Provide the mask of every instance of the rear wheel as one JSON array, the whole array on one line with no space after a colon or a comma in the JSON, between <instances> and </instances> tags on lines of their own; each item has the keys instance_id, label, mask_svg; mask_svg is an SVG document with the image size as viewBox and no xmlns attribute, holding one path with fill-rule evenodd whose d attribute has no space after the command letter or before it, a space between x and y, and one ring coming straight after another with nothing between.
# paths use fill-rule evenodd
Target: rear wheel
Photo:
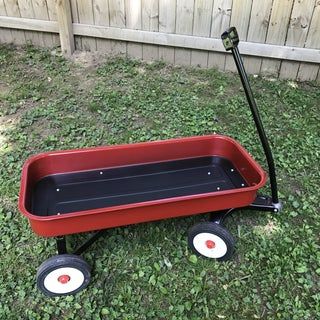
<instances>
[{"instance_id":1,"label":"rear wheel","mask_svg":"<svg viewBox=\"0 0 320 320\"><path fill-rule=\"evenodd\" d=\"M230 259L233 253L234 249L235 242L231 234L223 227L213 222L203 222L196 225L189 229L188 236L188 241L189 247L197 254L209 258L215 259L219 261L224 261Z\"/></svg>"},{"instance_id":2,"label":"rear wheel","mask_svg":"<svg viewBox=\"0 0 320 320\"><path fill-rule=\"evenodd\" d=\"M74 294L84 289L90 283L90 266L80 256L69 254L62 254L50 258L43 262L38 269L37 276L37 287L45 294L50 297L65 295Z\"/></svg>"}]
</instances>

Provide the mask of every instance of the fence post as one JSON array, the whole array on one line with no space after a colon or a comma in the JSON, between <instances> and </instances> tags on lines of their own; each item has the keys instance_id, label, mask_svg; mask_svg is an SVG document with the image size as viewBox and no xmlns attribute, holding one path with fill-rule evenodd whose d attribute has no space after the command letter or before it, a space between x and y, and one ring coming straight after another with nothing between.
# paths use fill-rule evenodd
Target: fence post
<instances>
[{"instance_id":1,"label":"fence post","mask_svg":"<svg viewBox=\"0 0 320 320\"><path fill-rule=\"evenodd\" d=\"M69 56L74 52L75 48L75 44L73 32L72 19L71 11L70 0L56 0L56 8L58 20L59 30L61 49L63 54Z\"/></svg>"}]
</instances>

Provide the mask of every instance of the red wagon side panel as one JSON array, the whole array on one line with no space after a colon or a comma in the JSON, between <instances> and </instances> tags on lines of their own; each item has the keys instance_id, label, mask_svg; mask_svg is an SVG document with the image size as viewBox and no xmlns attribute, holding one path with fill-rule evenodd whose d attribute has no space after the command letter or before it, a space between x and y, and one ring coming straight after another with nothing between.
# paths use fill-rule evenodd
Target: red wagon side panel
<instances>
[{"instance_id":1,"label":"red wagon side panel","mask_svg":"<svg viewBox=\"0 0 320 320\"><path fill-rule=\"evenodd\" d=\"M114 227L118 226L163 219L231 208L248 206L255 198L257 190L266 183L266 174L261 168L237 142L230 138L218 135L205 136L184 138L134 144L74 150L52 152L40 154L28 159L23 167L19 200L19 209L29 219L32 229L38 234L44 236L55 236ZM243 188L156 200L104 208L75 212L52 216L37 216L30 211L32 191L36 183L45 176L56 174L125 166L139 164L143 164L207 156L221 156L231 161L249 185Z\"/></svg>"},{"instance_id":2,"label":"red wagon side panel","mask_svg":"<svg viewBox=\"0 0 320 320\"><path fill-rule=\"evenodd\" d=\"M247 205L253 201L256 196L249 192L236 194L232 193L216 196L201 197L193 199L191 198L178 201L168 202L168 200L163 200L151 205L141 206L122 206L117 209L110 212L105 211L101 212L89 213L79 216L73 216L63 215L63 219L43 220L30 219L31 226L35 233L44 236L53 236L97 230L145 222L185 216L224 209L228 207L228 203L232 204L231 207L242 207Z\"/></svg>"}]
</instances>

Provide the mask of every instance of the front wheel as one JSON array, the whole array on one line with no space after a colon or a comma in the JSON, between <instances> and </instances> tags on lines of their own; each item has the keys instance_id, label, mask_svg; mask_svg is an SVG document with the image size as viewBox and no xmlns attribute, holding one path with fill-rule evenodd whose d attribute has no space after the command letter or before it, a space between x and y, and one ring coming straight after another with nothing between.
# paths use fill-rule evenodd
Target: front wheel
<instances>
[{"instance_id":1,"label":"front wheel","mask_svg":"<svg viewBox=\"0 0 320 320\"><path fill-rule=\"evenodd\" d=\"M84 289L90 283L90 266L80 256L69 254L60 254L62 255L57 255L46 260L42 263L38 269L37 276L37 286L44 294L51 297L65 295L74 294Z\"/></svg>"},{"instance_id":2,"label":"front wheel","mask_svg":"<svg viewBox=\"0 0 320 320\"><path fill-rule=\"evenodd\" d=\"M213 222L204 222L195 225L191 228L188 233L188 241L189 247L197 254L209 258L215 259L219 261L224 261L230 259L233 253L234 249L235 242L231 234L223 227Z\"/></svg>"}]
</instances>

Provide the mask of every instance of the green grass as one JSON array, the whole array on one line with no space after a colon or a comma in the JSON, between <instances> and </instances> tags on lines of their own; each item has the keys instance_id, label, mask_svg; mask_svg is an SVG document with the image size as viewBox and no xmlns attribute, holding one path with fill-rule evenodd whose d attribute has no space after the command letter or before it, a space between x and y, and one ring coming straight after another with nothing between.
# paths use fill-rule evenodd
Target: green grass
<instances>
[{"instance_id":1,"label":"green grass","mask_svg":"<svg viewBox=\"0 0 320 320\"><path fill-rule=\"evenodd\" d=\"M1 195L0 210L0 319L228 319L319 319L320 311L319 277L320 273L319 226L319 170L320 146L319 113L320 87L316 84L297 84L286 81L271 81L260 78L250 79L273 150L278 171L280 194L285 207L281 215L242 210L234 214L226 224L238 242L233 260L223 263L194 257L188 248L186 240L188 228L207 217L199 216L136 225L108 230L106 238L101 239L83 256L93 267L93 277L90 286L78 295L49 299L37 291L35 284L36 269L45 259L55 254L55 240L37 237L30 229L27 220L17 211L17 204L21 167L28 156L45 151L111 144L129 143L217 132L235 137L265 167L265 161L238 76L223 74L213 70L200 70L170 67L162 63L147 64L117 58L109 60L101 59L99 66L86 66L69 62L58 56L31 48L17 50L9 47L0 47L0 191ZM83 235L69 237L71 245L82 239ZM267 186L263 191L269 193Z\"/></svg>"}]
</instances>

